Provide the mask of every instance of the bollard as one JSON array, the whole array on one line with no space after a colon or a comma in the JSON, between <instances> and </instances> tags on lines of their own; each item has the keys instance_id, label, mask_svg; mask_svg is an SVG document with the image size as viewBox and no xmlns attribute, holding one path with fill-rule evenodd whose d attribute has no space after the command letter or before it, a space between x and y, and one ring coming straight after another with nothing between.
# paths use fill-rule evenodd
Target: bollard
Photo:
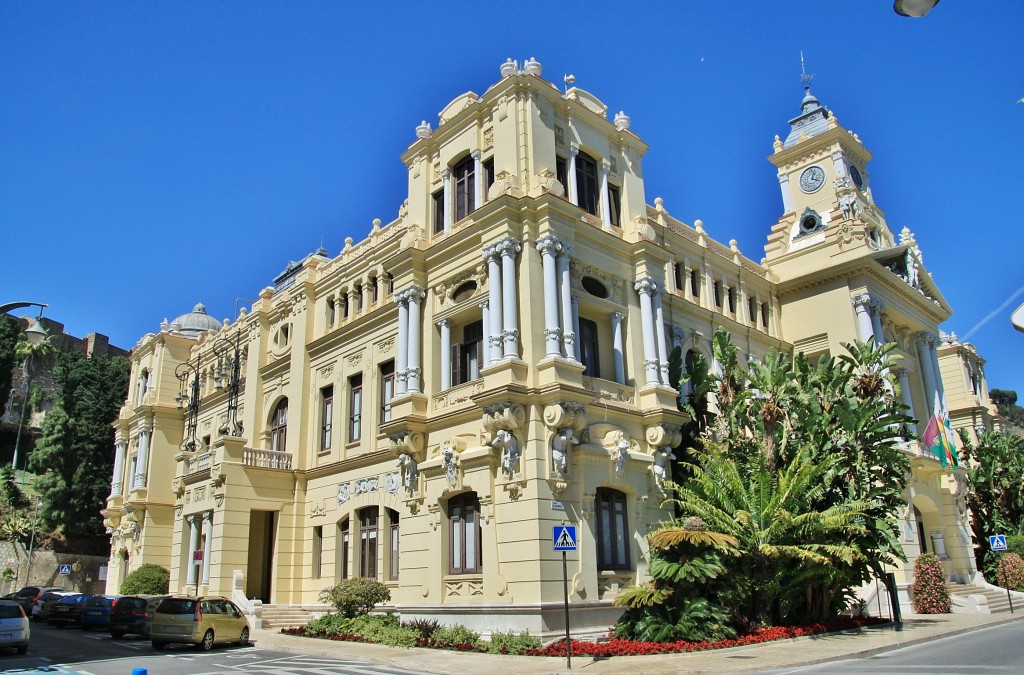
<instances>
[{"instance_id":1,"label":"bollard","mask_svg":"<svg viewBox=\"0 0 1024 675\"><path fill-rule=\"evenodd\" d=\"M131 675L148 675L148 670L145 668L133 668Z\"/></svg>"}]
</instances>

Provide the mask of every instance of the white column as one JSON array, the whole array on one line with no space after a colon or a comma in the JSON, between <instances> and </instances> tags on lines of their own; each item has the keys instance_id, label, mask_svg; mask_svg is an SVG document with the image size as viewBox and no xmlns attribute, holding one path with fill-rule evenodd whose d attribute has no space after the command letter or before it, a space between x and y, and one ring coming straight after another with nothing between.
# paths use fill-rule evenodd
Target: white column
<instances>
[{"instance_id":1,"label":"white column","mask_svg":"<svg viewBox=\"0 0 1024 675\"><path fill-rule=\"evenodd\" d=\"M625 384L623 348L623 341L622 324L623 314L615 312L610 315L612 326L614 374L615 382L619 384Z\"/></svg>"},{"instance_id":2,"label":"white column","mask_svg":"<svg viewBox=\"0 0 1024 675\"><path fill-rule=\"evenodd\" d=\"M204 513L202 526L203 532L203 563L202 584L209 584L210 568L210 555L212 547L212 536L213 530L212 525L213 513L212 510Z\"/></svg>"},{"instance_id":3,"label":"white column","mask_svg":"<svg viewBox=\"0 0 1024 675\"><path fill-rule=\"evenodd\" d=\"M659 383L659 375L653 311L651 296L658 289L652 278L646 277L635 282L634 288L639 294L641 310L642 330L644 353L644 363L646 384Z\"/></svg>"},{"instance_id":4,"label":"white column","mask_svg":"<svg viewBox=\"0 0 1024 675\"><path fill-rule=\"evenodd\" d=\"M451 329L452 321L449 319L444 319L436 323L440 329L441 355L441 389L445 390L451 387L451 372L452 368L451 357Z\"/></svg>"},{"instance_id":5,"label":"white column","mask_svg":"<svg viewBox=\"0 0 1024 675\"><path fill-rule=\"evenodd\" d=\"M484 255L488 265L489 303L491 320L489 326L490 334L484 337L489 348L489 357L488 362L494 362L500 360L502 355L502 303L501 268L496 245L485 248Z\"/></svg>"},{"instance_id":6,"label":"white column","mask_svg":"<svg viewBox=\"0 0 1024 675\"><path fill-rule=\"evenodd\" d=\"M425 296L425 290L418 286L413 286L408 290L409 296L408 341L409 346L408 355L408 391L421 392L420 381L421 370L420 363L421 321L421 301Z\"/></svg>"},{"instance_id":7,"label":"white column","mask_svg":"<svg viewBox=\"0 0 1024 675\"><path fill-rule=\"evenodd\" d=\"M483 338L481 346L481 352L477 356L480 369L484 367L490 362L490 347L489 338L492 332L490 328L492 324L490 313L490 309L489 300L484 300L480 305L482 316L482 329Z\"/></svg>"},{"instance_id":8,"label":"white column","mask_svg":"<svg viewBox=\"0 0 1024 675\"><path fill-rule=\"evenodd\" d=\"M557 258L558 284L561 300L561 324L564 355L568 358L576 358L575 345L578 333L573 326L573 319L570 274L570 259L575 253L574 247L570 244L562 242L560 251Z\"/></svg>"},{"instance_id":9,"label":"white column","mask_svg":"<svg viewBox=\"0 0 1024 675\"><path fill-rule=\"evenodd\" d=\"M572 311L572 322L573 332L575 336L579 336L579 299L573 296L571 299ZM574 355L577 362L581 362L581 351L580 342L577 338L573 343L574 351Z\"/></svg>"},{"instance_id":10,"label":"white column","mask_svg":"<svg viewBox=\"0 0 1024 675\"><path fill-rule=\"evenodd\" d=\"M148 426L148 422L144 422L139 431L139 448L137 454L136 472L133 481L133 488L146 487L147 458L150 440L150 430Z\"/></svg>"},{"instance_id":11,"label":"white column","mask_svg":"<svg viewBox=\"0 0 1024 675\"><path fill-rule=\"evenodd\" d=\"M396 395L404 394L407 390L408 366L408 295L406 291L401 291L394 294L394 301L399 307L398 320L397 352L396 375Z\"/></svg>"},{"instance_id":12,"label":"white column","mask_svg":"<svg viewBox=\"0 0 1024 675\"><path fill-rule=\"evenodd\" d=\"M870 305L870 314L872 325L872 330L876 346L881 346L884 342L884 334L881 319L881 313L887 310L885 303L878 301L872 301Z\"/></svg>"},{"instance_id":13,"label":"white column","mask_svg":"<svg viewBox=\"0 0 1024 675\"><path fill-rule=\"evenodd\" d=\"M118 434L115 439L115 456L112 481L111 486L111 496L122 496L123 474L127 443L124 437Z\"/></svg>"},{"instance_id":14,"label":"white column","mask_svg":"<svg viewBox=\"0 0 1024 675\"><path fill-rule=\"evenodd\" d=\"M914 409L912 394L910 388L909 373L906 368L899 368L896 371L901 390L901 397L903 404L908 407L907 414L911 417L917 418ZM917 431L916 426L913 422L908 425L912 434L916 435Z\"/></svg>"},{"instance_id":15,"label":"white column","mask_svg":"<svg viewBox=\"0 0 1024 675\"><path fill-rule=\"evenodd\" d=\"M484 191L484 179L481 158L481 152L478 150L470 154L474 160L474 175L475 189L473 210L480 208L484 202L483 189Z\"/></svg>"},{"instance_id":16,"label":"white column","mask_svg":"<svg viewBox=\"0 0 1024 675\"><path fill-rule=\"evenodd\" d=\"M522 250L520 243L512 239L506 239L501 243L502 265L503 317L503 326L502 335L504 342L504 358L513 358L518 356L519 331L517 324L517 312L518 306L515 262L517 254Z\"/></svg>"},{"instance_id":17,"label":"white column","mask_svg":"<svg viewBox=\"0 0 1024 675\"><path fill-rule=\"evenodd\" d=\"M783 213L788 213L793 210L791 197L788 185L789 179L787 174L779 174L779 180L782 196L784 210Z\"/></svg>"},{"instance_id":18,"label":"white column","mask_svg":"<svg viewBox=\"0 0 1024 675\"><path fill-rule=\"evenodd\" d=\"M915 340L918 353L918 358L921 371L925 386L925 392L926 404L929 416L935 412L934 407L935 395L937 391L936 382L930 350L929 340L930 336L924 332L920 332L915 335Z\"/></svg>"},{"instance_id":19,"label":"white column","mask_svg":"<svg viewBox=\"0 0 1024 675\"><path fill-rule=\"evenodd\" d=\"M453 211L452 206L451 173L446 167L441 173L443 180L443 197L444 223L443 227L445 235L451 233Z\"/></svg>"},{"instance_id":20,"label":"white column","mask_svg":"<svg viewBox=\"0 0 1024 675\"><path fill-rule=\"evenodd\" d=\"M568 188L569 192L569 201L575 205L579 206L577 178L576 169L576 159L579 149L575 144L570 144L569 155L568 178L569 184Z\"/></svg>"},{"instance_id":21,"label":"white column","mask_svg":"<svg viewBox=\"0 0 1024 675\"><path fill-rule=\"evenodd\" d=\"M197 575L197 567L194 563L193 556L194 551L198 550L200 533L199 532L199 514L186 516L186 520L189 524L191 529L190 536L190 545L187 554L187 568L186 583L192 585L196 583Z\"/></svg>"},{"instance_id":22,"label":"white column","mask_svg":"<svg viewBox=\"0 0 1024 675\"><path fill-rule=\"evenodd\" d=\"M652 296L655 320L656 336L656 343L658 351L660 378L662 384L669 384L668 359L668 355L666 337L666 332L663 314L662 294L660 290Z\"/></svg>"},{"instance_id":23,"label":"white column","mask_svg":"<svg viewBox=\"0 0 1024 675\"><path fill-rule=\"evenodd\" d=\"M559 328L558 313L558 306L559 298L556 274L556 257L559 247L559 241L550 235L546 235L538 240L536 246L542 257L544 294L543 298L545 325L544 332L546 356L556 356L560 355L561 332Z\"/></svg>"},{"instance_id":24,"label":"white column","mask_svg":"<svg viewBox=\"0 0 1024 675\"><path fill-rule=\"evenodd\" d=\"M610 162L606 159L601 162L599 171L600 173L600 186L601 193L600 197L602 214L603 228L606 230L611 230L610 207L608 192L608 178L610 171Z\"/></svg>"},{"instance_id":25,"label":"white column","mask_svg":"<svg viewBox=\"0 0 1024 675\"><path fill-rule=\"evenodd\" d=\"M863 342L871 340L874 336L872 320L870 314L870 308L871 298L867 293L854 296L851 299L855 309L857 321L857 329L858 339Z\"/></svg>"}]
</instances>

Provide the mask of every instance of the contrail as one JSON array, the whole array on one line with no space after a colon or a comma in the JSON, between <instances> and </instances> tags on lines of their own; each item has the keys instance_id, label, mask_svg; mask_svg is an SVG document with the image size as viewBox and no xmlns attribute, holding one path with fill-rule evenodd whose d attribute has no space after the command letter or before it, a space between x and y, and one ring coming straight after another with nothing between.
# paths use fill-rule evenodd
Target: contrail
<instances>
[{"instance_id":1,"label":"contrail","mask_svg":"<svg viewBox=\"0 0 1024 675\"><path fill-rule=\"evenodd\" d=\"M997 308L986 316L967 332L963 337L963 341L969 340L971 336L978 331L994 318L998 316L1019 296L1024 292L1024 287L1019 288Z\"/></svg>"}]
</instances>

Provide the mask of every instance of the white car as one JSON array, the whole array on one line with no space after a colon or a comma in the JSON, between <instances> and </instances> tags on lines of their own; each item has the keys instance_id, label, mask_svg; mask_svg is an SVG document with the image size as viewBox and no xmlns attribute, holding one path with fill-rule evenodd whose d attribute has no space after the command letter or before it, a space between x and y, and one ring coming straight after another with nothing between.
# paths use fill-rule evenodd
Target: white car
<instances>
[{"instance_id":1,"label":"white car","mask_svg":"<svg viewBox=\"0 0 1024 675\"><path fill-rule=\"evenodd\" d=\"M27 653L30 637L30 629L29 620L19 602L5 600L0 602L0 648L16 648L18 655Z\"/></svg>"}]
</instances>

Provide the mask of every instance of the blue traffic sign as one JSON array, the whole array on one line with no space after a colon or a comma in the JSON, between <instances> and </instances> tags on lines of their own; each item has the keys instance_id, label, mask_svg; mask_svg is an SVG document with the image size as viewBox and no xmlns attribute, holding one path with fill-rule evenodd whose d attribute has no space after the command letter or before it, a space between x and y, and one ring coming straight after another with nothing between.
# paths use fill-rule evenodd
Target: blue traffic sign
<instances>
[{"instance_id":1,"label":"blue traffic sign","mask_svg":"<svg viewBox=\"0 0 1024 675\"><path fill-rule=\"evenodd\" d=\"M1006 535L993 535L988 537L991 551L1003 551L1007 550Z\"/></svg>"},{"instance_id":2,"label":"blue traffic sign","mask_svg":"<svg viewBox=\"0 0 1024 675\"><path fill-rule=\"evenodd\" d=\"M576 526L566 525L557 525L553 527L553 551L576 551L577 547Z\"/></svg>"},{"instance_id":3,"label":"blue traffic sign","mask_svg":"<svg viewBox=\"0 0 1024 675\"><path fill-rule=\"evenodd\" d=\"M72 570L71 564L59 564L59 575L70 575Z\"/></svg>"}]
</instances>

